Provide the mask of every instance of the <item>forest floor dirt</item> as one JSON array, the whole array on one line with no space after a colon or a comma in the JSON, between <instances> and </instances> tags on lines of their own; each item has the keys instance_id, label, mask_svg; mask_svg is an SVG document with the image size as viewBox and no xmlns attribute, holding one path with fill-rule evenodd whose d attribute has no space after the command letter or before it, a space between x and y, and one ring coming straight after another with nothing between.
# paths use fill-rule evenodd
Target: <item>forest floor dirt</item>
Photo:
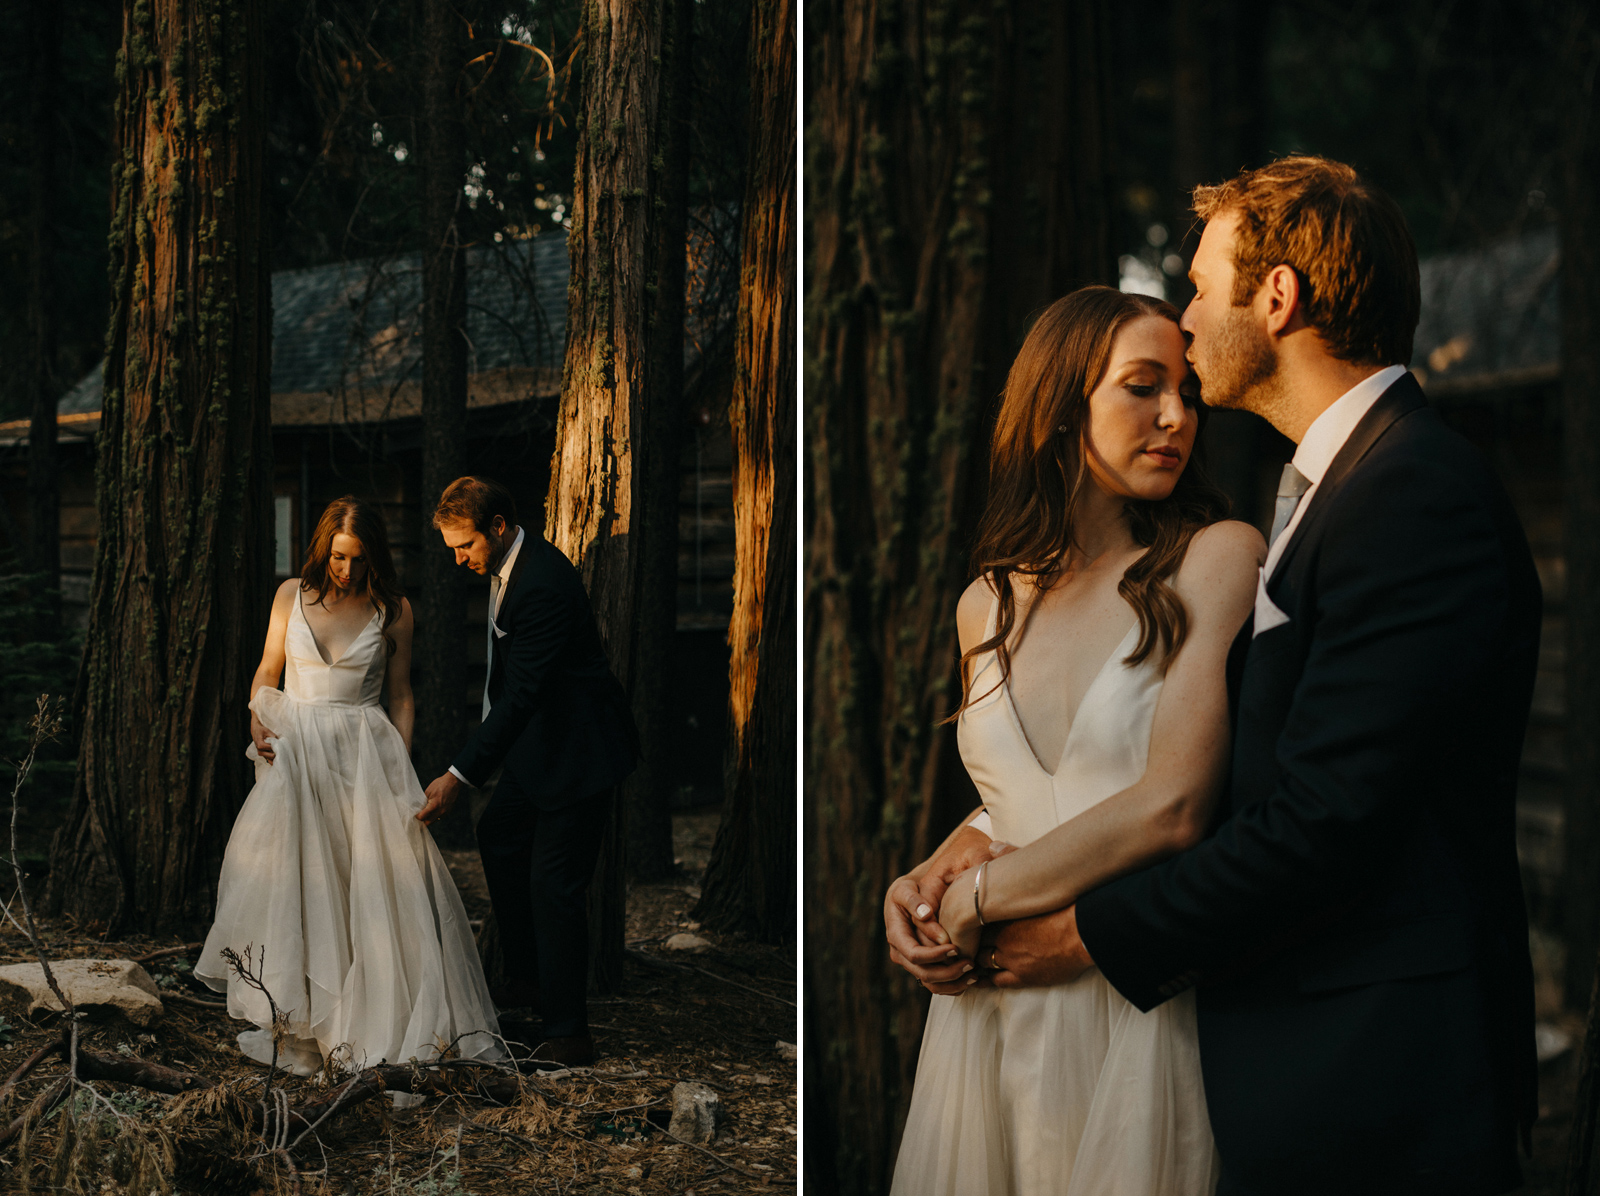
<instances>
[{"instance_id":1,"label":"forest floor dirt","mask_svg":"<svg viewBox=\"0 0 1600 1196\"><path fill-rule=\"evenodd\" d=\"M795 951L715 935L688 922L719 817L716 810L694 810L673 817L679 878L671 883L631 886L628 904L628 956L622 993L590 1001L590 1022L599 1055L595 1067L528 1079L514 1102L498 1105L466 1090L398 1111L385 1096L355 1106L316 1130L320 1144L296 1152L306 1196L498 1196L523 1193L696 1194L793 1190L797 1177L797 1066L791 1048L797 1032ZM75 1191L102 1196L149 1196L125 1184L136 1141L171 1150L170 1191L192 1196L292 1191L290 1172L272 1156L250 1160L260 1143L233 1130L231 1138L205 1123L225 1118L216 1103L95 1081L123 1120L84 1097L62 1105L25 1140L0 1150L0 1191ZM267 1069L241 1057L234 1036L248 1025L179 999L147 1033L125 1023L88 1023L80 1041L93 1050L149 1060L220 1081L248 1101L259 1099ZM726 1117L715 1141L698 1148L667 1137L674 1086L682 1080L702 1083L717 1092ZM40 927L52 958L134 959L175 945L172 940L98 941L69 924L49 923ZM28 1018L12 1011L0 1026L0 1079L62 1031L59 1016ZM40 1064L0 1105L1 1128L66 1070L60 1059ZM488 911L475 852L445 853L473 919ZM164 991L186 995L193 954L178 954L144 965ZM296 1109L333 1095L339 1084L280 1075L274 1084ZM0 930L0 965L32 960L27 939L7 923ZM666 938L689 929L713 944L700 954L665 950Z\"/></svg>"}]
</instances>

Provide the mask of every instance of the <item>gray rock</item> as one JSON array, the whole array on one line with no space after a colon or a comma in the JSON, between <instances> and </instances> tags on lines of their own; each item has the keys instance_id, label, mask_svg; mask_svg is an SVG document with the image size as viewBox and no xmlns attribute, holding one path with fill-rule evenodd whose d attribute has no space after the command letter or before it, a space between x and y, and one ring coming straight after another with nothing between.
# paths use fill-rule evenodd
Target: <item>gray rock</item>
<instances>
[{"instance_id":1,"label":"gray rock","mask_svg":"<svg viewBox=\"0 0 1600 1196\"><path fill-rule=\"evenodd\" d=\"M713 945L707 940L696 935L688 933L678 933L669 937L664 945L667 950L699 952L711 949Z\"/></svg>"},{"instance_id":2,"label":"gray rock","mask_svg":"<svg viewBox=\"0 0 1600 1196\"><path fill-rule=\"evenodd\" d=\"M686 1081L677 1084L672 1091L673 1113L668 1129L670 1134L689 1142L705 1144L713 1141L724 1112L719 1096L713 1089L701 1083Z\"/></svg>"},{"instance_id":3,"label":"gray rock","mask_svg":"<svg viewBox=\"0 0 1600 1196\"><path fill-rule=\"evenodd\" d=\"M140 965L124 960L73 960L52 961L51 969L56 981L77 1009L90 1018L102 1020L121 1018L143 1028L159 1020L164 1011L156 984ZM46 982L41 964L29 963L0 967L0 1006L32 1014L42 1011L63 1012L61 1004Z\"/></svg>"},{"instance_id":4,"label":"gray rock","mask_svg":"<svg viewBox=\"0 0 1600 1196\"><path fill-rule=\"evenodd\" d=\"M781 1059L788 1062L795 1062L797 1059L797 1045L779 1040L776 1043L776 1049Z\"/></svg>"}]
</instances>

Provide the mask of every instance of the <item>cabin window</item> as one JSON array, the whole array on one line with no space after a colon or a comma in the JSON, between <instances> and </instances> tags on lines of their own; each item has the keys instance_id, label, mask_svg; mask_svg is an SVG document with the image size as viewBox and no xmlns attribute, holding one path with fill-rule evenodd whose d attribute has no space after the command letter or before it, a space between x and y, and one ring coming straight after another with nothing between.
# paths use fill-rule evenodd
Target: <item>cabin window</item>
<instances>
[{"instance_id":1,"label":"cabin window","mask_svg":"<svg viewBox=\"0 0 1600 1196\"><path fill-rule=\"evenodd\" d=\"M287 495L274 495L274 535L275 569L276 576L283 578L293 576L292 506L293 498Z\"/></svg>"}]
</instances>

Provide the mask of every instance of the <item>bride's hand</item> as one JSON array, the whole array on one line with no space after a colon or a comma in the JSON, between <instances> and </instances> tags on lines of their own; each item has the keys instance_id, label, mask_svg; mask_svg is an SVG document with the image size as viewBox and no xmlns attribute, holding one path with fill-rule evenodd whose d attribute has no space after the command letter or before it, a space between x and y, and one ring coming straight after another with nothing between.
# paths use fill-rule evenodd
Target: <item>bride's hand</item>
<instances>
[{"instance_id":1,"label":"bride's hand","mask_svg":"<svg viewBox=\"0 0 1600 1196\"><path fill-rule=\"evenodd\" d=\"M939 908L939 923L962 957L970 960L976 958L982 927L978 921L972 893L978 870L974 866L954 879L945 892Z\"/></svg>"},{"instance_id":2,"label":"bride's hand","mask_svg":"<svg viewBox=\"0 0 1600 1196\"><path fill-rule=\"evenodd\" d=\"M963 958L976 960L979 940L983 927L978 920L978 913L973 894L981 861L954 878L944 892L939 911L939 922L948 937ZM1016 850L1015 846L996 840L988 846L988 858L993 859Z\"/></svg>"},{"instance_id":3,"label":"bride's hand","mask_svg":"<svg viewBox=\"0 0 1600 1196\"><path fill-rule=\"evenodd\" d=\"M251 711L251 734L258 756L264 761L270 764L275 760L270 738L274 733L262 724L255 712Z\"/></svg>"}]
</instances>

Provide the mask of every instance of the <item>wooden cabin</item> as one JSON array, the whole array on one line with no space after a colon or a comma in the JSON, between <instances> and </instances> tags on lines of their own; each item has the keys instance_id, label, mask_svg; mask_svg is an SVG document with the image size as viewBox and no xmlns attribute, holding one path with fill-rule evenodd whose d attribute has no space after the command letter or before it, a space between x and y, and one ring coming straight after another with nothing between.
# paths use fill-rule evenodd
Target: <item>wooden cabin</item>
<instances>
[{"instance_id":1,"label":"wooden cabin","mask_svg":"<svg viewBox=\"0 0 1600 1196\"><path fill-rule=\"evenodd\" d=\"M421 263L418 254L277 272L273 277L272 421L275 570L279 578L296 575L316 519L329 500L349 492L382 505L401 584L416 576L421 551L445 551L428 525L434 496L421 495ZM464 470L495 476L513 490L525 525L540 528L549 477L564 344L568 264L564 237L546 234L528 240L468 250L468 333L470 343ZM667 740L680 745L679 782L685 804L719 800L728 687L726 632L732 606L733 542L728 404L731 369L705 369L707 339L728 333L725 296L692 292L688 326L680 510L677 662L681 725ZM86 620L97 528L94 486L94 439L99 427L102 379L98 368L62 397L58 409L61 474L61 582L64 612L69 620ZM26 543L26 420L0 424L0 550ZM478 582L469 603L469 678L463 706L476 711L483 682L487 586Z\"/></svg>"}]
</instances>

